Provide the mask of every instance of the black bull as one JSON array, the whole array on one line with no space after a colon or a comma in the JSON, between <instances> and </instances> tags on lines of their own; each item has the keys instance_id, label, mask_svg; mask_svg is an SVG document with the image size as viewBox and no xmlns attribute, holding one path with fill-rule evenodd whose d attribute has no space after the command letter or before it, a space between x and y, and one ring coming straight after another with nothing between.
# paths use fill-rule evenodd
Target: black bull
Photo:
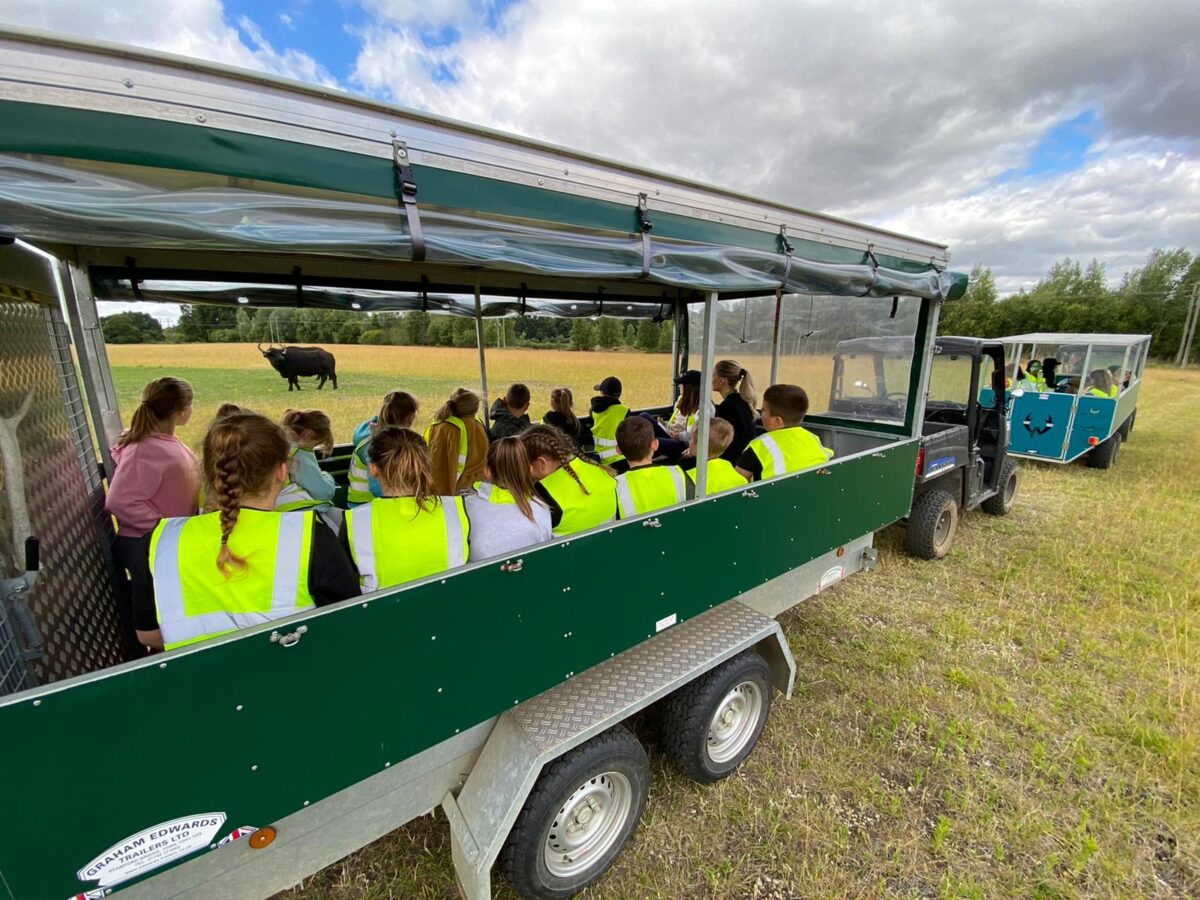
<instances>
[{"instance_id":1,"label":"black bull","mask_svg":"<svg viewBox=\"0 0 1200 900\"><path fill-rule=\"evenodd\" d=\"M283 347L272 347L264 351L259 344L259 349L263 355L287 382L290 390L301 390L298 377L315 376L319 378L317 389L321 389L327 380L332 381L333 389L337 390L336 360L332 353L321 348L289 346Z\"/></svg>"}]
</instances>

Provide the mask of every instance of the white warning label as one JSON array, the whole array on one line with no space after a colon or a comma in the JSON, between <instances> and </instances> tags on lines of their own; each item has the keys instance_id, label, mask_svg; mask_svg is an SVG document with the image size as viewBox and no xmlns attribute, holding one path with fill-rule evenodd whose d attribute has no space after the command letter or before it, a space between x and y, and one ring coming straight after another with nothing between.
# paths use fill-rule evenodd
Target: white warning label
<instances>
[{"instance_id":1,"label":"white warning label","mask_svg":"<svg viewBox=\"0 0 1200 900\"><path fill-rule=\"evenodd\" d=\"M207 848L226 820L226 813L205 813L164 822L128 837L109 848L78 871L77 876L81 882L95 881L102 887L113 886L171 862L202 848Z\"/></svg>"}]
</instances>

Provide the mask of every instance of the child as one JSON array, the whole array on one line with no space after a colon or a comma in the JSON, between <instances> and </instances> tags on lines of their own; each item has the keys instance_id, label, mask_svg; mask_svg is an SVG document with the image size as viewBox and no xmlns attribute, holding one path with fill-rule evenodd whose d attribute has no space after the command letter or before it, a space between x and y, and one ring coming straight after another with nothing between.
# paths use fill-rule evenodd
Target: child
<instances>
[{"instance_id":1,"label":"child","mask_svg":"<svg viewBox=\"0 0 1200 900\"><path fill-rule=\"evenodd\" d=\"M648 513L684 502L688 498L690 485L679 466L653 466L653 457L659 443L650 422L636 415L622 421L615 432L619 451L628 462L628 470L616 478L619 518L627 518Z\"/></svg>"},{"instance_id":2,"label":"child","mask_svg":"<svg viewBox=\"0 0 1200 900\"><path fill-rule=\"evenodd\" d=\"M129 426L111 452L115 468L105 502L106 511L116 518L118 530L114 551L118 565L126 571L130 587L130 602L121 606L120 615L132 658L143 653L138 643L150 645L159 628L153 612L153 596L148 557L149 535L163 518L194 516L199 511L200 467L196 455L174 435L176 428L187 423L192 415L193 391L187 382L169 376L147 383Z\"/></svg>"},{"instance_id":3,"label":"child","mask_svg":"<svg viewBox=\"0 0 1200 900\"><path fill-rule=\"evenodd\" d=\"M613 521L616 516L616 482L608 469L580 458L566 436L548 425L536 425L526 430L520 437L528 456L537 494L549 506L554 535L561 536L585 531Z\"/></svg>"},{"instance_id":4,"label":"child","mask_svg":"<svg viewBox=\"0 0 1200 900\"><path fill-rule=\"evenodd\" d=\"M473 561L509 554L552 539L552 523L549 507L536 496L528 454L518 437L502 437L489 444L485 482L475 483L475 493L466 495L464 505L471 524L469 559Z\"/></svg>"},{"instance_id":5,"label":"child","mask_svg":"<svg viewBox=\"0 0 1200 900\"><path fill-rule=\"evenodd\" d=\"M619 401L624 387L618 378L611 376L606 378L593 388L600 393L591 399L591 430L595 449L602 463L609 464L617 462L622 458L616 443L616 432L619 425L629 415L630 409Z\"/></svg>"},{"instance_id":6,"label":"child","mask_svg":"<svg viewBox=\"0 0 1200 900\"><path fill-rule=\"evenodd\" d=\"M492 424L489 434L491 440L517 435L530 425L528 411L530 404L530 390L525 384L515 383L509 387L504 398L497 399L490 412Z\"/></svg>"},{"instance_id":7,"label":"child","mask_svg":"<svg viewBox=\"0 0 1200 900\"><path fill-rule=\"evenodd\" d=\"M767 432L753 439L736 462L737 472L748 480L757 481L792 472L798 472L821 465L834 456L833 451L822 446L818 438L800 425L810 405L807 393L798 385L778 384L768 388L763 395L762 423Z\"/></svg>"},{"instance_id":8,"label":"child","mask_svg":"<svg viewBox=\"0 0 1200 900\"><path fill-rule=\"evenodd\" d=\"M301 410L288 409L284 412L281 423L292 447L288 479L279 495L276 508L281 511L311 509L329 510L336 491L336 484L332 476L321 470L315 451L319 448L326 457L332 452L334 443L329 416L317 409Z\"/></svg>"},{"instance_id":9,"label":"child","mask_svg":"<svg viewBox=\"0 0 1200 900\"><path fill-rule=\"evenodd\" d=\"M488 445L488 435L483 425L475 418L480 406L479 395L462 387L455 390L435 415L435 421L425 431L432 468L433 486L437 494L450 495L469 489L475 482L483 479Z\"/></svg>"},{"instance_id":10,"label":"child","mask_svg":"<svg viewBox=\"0 0 1200 900\"><path fill-rule=\"evenodd\" d=\"M733 427L726 420L713 417L709 421L708 455L706 491L709 496L738 488L744 488L748 483L747 479L737 471L733 465L721 456L734 438ZM692 433L690 448L691 455L695 458L697 451L698 427ZM695 482L695 468L685 472L691 481Z\"/></svg>"},{"instance_id":11,"label":"child","mask_svg":"<svg viewBox=\"0 0 1200 900\"><path fill-rule=\"evenodd\" d=\"M149 547L159 631L147 636L147 644L169 650L358 595L357 575L337 538L312 511L280 512L275 509L277 496L286 481L290 447L281 427L260 415L244 412L218 418L206 435L203 452L204 471L218 510L195 517L165 519L155 530Z\"/></svg>"},{"instance_id":12,"label":"child","mask_svg":"<svg viewBox=\"0 0 1200 900\"><path fill-rule=\"evenodd\" d=\"M462 497L435 495L428 448L421 436L406 428L390 427L379 430L370 442L370 470L383 489L383 496L347 512L343 535L358 569L363 592L370 592L421 578L464 565L467 559L470 528Z\"/></svg>"},{"instance_id":13,"label":"child","mask_svg":"<svg viewBox=\"0 0 1200 900\"><path fill-rule=\"evenodd\" d=\"M419 404L413 396L403 391L393 391L386 394L379 415L360 424L356 429L353 436L354 447L348 473L347 505L352 506L369 502L372 498L382 496L382 490L377 481L370 475L368 452L371 438L378 429L389 427L411 428L418 412Z\"/></svg>"},{"instance_id":14,"label":"child","mask_svg":"<svg viewBox=\"0 0 1200 900\"><path fill-rule=\"evenodd\" d=\"M543 416L543 423L555 427L570 439L579 448L591 447L593 441L590 428L579 419L573 409L573 393L568 387L557 387L550 392L550 410Z\"/></svg>"}]
</instances>

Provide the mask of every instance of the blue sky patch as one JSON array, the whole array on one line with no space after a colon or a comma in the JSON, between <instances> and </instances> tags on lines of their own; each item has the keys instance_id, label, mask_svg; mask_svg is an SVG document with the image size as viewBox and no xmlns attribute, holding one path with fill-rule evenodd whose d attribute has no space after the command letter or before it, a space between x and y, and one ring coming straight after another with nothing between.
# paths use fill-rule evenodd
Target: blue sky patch
<instances>
[{"instance_id":1,"label":"blue sky patch","mask_svg":"<svg viewBox=\"0 0 1200 900\"><path fill-rule=\"evenodd\" d=\"M1104 131L1103 117L1095 108L1089 108L1073 117L1057 123L1044 133L1030 152L1028 160L1024 166L1008 170L994 180L1001 183L1025 177L1042 177L1060 175L1081 168L1086 160L1087 153Z\"/></svg>"},{"instance_id":2,"label":"blue sky patch","mask_svg":"<svg viewBox=\"0 0 1200 900\"><path fill-rule=\"evenodd\" d=\"M283 52L290 49L306 53L323 66L340 82L348 82L361 48L361 40L350 31L367 26L368 18L357 5L327 2L323 0L292 0L288 2L265 2L261 0L224 0L225 20L235 27L242 17L250 19L276 51ZM245 36L246 43L251 43L249 36Z\"/></svg>"}]
</instances>

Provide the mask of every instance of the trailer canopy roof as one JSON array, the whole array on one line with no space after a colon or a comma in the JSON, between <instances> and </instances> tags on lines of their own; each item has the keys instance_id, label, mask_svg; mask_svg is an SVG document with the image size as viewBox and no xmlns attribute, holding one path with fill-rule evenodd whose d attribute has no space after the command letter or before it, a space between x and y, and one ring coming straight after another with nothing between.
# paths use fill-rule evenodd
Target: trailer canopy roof
<instances>
[{"instance_id":1,"label":"trailer canopy roof","mask_svg":"<svg viewBox=\"0 0 1200 900\"><path fill-rule=\"evenodd\" d=\"M516 298L570 291L595 295L601 288L649 302L708 290L730 295L783 291L851 296L909 296L947 300L965 291L966 275L947 272L946 246L307 85L145 51L22 31L0 31L0 118L0 221L7 232L56 253L76 255L88 267L170 273L191 280L260 283L294 275L293 281L336 286L353 279L406 292L471 293L478 284ZM329 293L328 302L345 305L349 298Z\"/></svg>"},{"instance_id":2,"label":"trailer canopy roof","mask_svg":"<svg viewBox=\"0 0 1200 900\"><path fill-rule=\"evenodd\" d=\"M1063 344L1123 346L1132 346L1151 339L1151 335L1125 334L1044 333L1029 333L1021 335L1009 336L999 339L1007 344Z\"/></svg>"}]
</instances>

